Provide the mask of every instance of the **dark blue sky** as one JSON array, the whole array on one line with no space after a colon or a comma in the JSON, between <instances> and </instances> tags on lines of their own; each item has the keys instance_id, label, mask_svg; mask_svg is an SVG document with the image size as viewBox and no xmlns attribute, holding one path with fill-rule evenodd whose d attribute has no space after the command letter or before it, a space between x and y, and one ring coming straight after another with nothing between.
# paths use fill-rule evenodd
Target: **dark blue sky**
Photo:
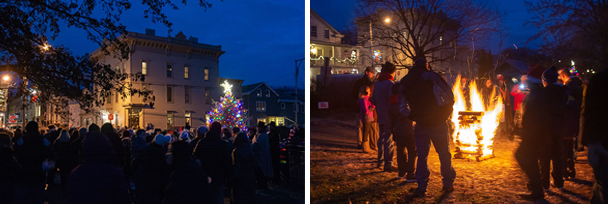
<instances>
[{"instance_id":1,"label":"dark blue sky","mask_svg":"<svg viewBox=\"0 0 608 204\"><path fill-rule=\"evenodd\" d=\"M176 10L165 8L164 12L173 24L171 36L175 36L180 30L187 36L198 37L200 43L222 46L222 50L227 52L219 58L220 77L244 79L244 85L265 81L272 86L295 86L294 78L295 70L295 59L305 58L305 6L304 1L282 1L266 0L244 1L226 0L222 2L218 0L209 0L214 5L205 12L198 5L198 0L188 0L188 7L181 4L181 0L174 0L180 9ZM143 18L143 12L144 8L139 1L133 1L133 7L122 16L121 23L127 26L127 30L144 33L146 28L155 29L158 36L167 36L168 28L161 24L153 24L150 19ZM64 45L77 54L89 53L98 48L96 44L87 40L85 32L77 29L63 29L56 40L49 43L54 46ZM299 87L304 89L304 64L302 64L299 77Z\"/></svg>"},{"instance_id":2,"label":"dark blue sky","mask_svg":"<svg viewBox=\"0 0 608 204\"><path fill-rule=\"evenodd\" d=\"M528 14L523 0L502 1L496 0L496 5L502 12L506 13L502 20L507 33L511 35L504 38L502 48L513 47L513 43L518 47L528 47L537 49L542 42L542 40L536 40L526 44L527 39L532 36L538 31L534 26L524 26L525 21L531 18L534 15ZM310 7L336 29L341 30L349 24L353 24L356 13L355 12L355 8L357 0L334 0L330 1L318 0L311 0ZM499 33L489 37L482 42L475 42L475 45L487 49L491 49L493 54L498 53L500 41Z\"/></svg>"}]
</instances>

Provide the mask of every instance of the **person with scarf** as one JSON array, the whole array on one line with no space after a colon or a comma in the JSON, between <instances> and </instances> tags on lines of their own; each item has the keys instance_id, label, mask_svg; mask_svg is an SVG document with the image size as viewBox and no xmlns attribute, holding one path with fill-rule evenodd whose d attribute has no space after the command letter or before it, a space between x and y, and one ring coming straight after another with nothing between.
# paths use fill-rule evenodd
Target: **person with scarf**
<instances>
[{"instance_id":1,"label":"person with scarf","mask_svg":"<svg viewBox=\"0 0 608 204\"><path fill-rule=\"evenodd\" d=\"M380 168L384 163L384 172L393 172L398 169L392 165L393 156L395 151L393 141L393 137L396 114L398 114L397 100L398 101L397 95L392 95L392 88L394 84L394 79L396 67L392 63L388 62L382 65L382 69L380 75L379 73L378 79L374 84L374 88L371 101L376 107L380 129L380 136L377 143L378 153L378 160L377 167Z\"/></svg>"}]
</instances>

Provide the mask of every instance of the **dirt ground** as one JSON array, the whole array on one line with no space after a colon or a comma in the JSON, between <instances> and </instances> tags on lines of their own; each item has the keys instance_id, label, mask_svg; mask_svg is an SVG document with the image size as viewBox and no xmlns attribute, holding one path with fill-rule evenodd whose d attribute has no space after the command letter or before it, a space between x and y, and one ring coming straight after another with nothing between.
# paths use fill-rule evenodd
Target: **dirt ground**
<instances>
[{"instance_id":1,"label":"dirt ground","mask_svg":"<svg viewBox=\"0 0 608 204\"><path fill-rule=\"evenodd\" d=\"M506 139L500 138L495 138L495 158L480 162L457 159L453 159L452 163L457 175L454 185L455 191L444 195L442 189L439 159L433 147L428 160L431 175L426 197L418 198L412 198L413 190L417 188L417 183L406 183L402 180L397 180L397 173L386 173L376 168L374 162L377 154L365 154L356 149L356 140L354 134L354 118L339 114L332 119L311 117L311 150L311 203L453 203L533 203L521 199L518 194L525 192L526 177L514 158L514 153L520 143L517 139L512 142ZM552 187L546 194L545 200L536 201L538 203L588 203L591 197L594 178L592 169L587 162L586 152L580 152L576 164L577 178L565 181L564 192ZM451 145L452 154L455 148Z\"/></svg>"}]
</instances>

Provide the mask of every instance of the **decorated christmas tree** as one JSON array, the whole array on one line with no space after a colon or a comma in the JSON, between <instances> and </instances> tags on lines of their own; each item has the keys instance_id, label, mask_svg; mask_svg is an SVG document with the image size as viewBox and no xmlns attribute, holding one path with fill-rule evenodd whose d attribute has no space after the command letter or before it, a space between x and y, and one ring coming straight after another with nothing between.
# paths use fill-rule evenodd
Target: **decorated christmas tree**
<instances>
[{"instance_id":1,"label":"decorated christmas tree","mask_svg":"<svg viewBox=\"0 0 608 204\"><path fill-rule=\"evenodd\" d=\"M208 127L212 123L216 121L220 122L223 127L230 128L238 127L240 129L246 131L246 119L247 115L246 110L244 110L240 101L233 96L231 91L232 85L226 81L220 86L224 87L224 91L225 95L221 97L220 102L214 101L212 111L208 112L209 117L207 122Z\"/></svg>"}]
</instances>

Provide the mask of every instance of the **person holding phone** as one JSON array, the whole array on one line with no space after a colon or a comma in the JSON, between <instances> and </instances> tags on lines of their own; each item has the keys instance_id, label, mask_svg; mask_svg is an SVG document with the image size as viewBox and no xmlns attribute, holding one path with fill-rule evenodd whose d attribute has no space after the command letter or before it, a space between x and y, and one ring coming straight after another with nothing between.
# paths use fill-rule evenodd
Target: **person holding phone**
<instances>
[{"instance_id":1,"label":"person holding phone","mask_svg":"<svg viewBox=\"0 0 608 204\"><path fill-rule=\"evenodd\" d=\"M513 87L513 88L510 95L514 97L514 104L513 109L515 113L513 119L514 117L514 123L511 135L512 134L518 133L519 131L522 127L521 125L523 108L522 107L524 98L528 95L529 91L529 87L526 85L527 81L527 72L525 72L521 77L521 82Z\"/></svg>"}]
</instances>

